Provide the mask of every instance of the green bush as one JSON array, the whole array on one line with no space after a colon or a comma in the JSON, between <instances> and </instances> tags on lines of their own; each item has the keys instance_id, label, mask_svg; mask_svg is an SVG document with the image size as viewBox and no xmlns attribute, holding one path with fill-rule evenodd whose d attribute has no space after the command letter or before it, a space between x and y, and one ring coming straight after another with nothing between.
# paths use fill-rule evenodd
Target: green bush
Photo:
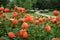
<instances>
[{"instance_id":1,"label":"green bush","mask_svg":"<svg viewBox=\"0 0 60 40\"><path fill-rule=\"evenodd\" d=\"M15 5L20 6L18 7L23 7L27 9L32 9L32 7L35 3L36 5L37 0L32 0L34 1L30 0L12 0L11 4L12 6ZM13 4L14 5L12 5L12 4Z\"/></svg>"}]
</instances>

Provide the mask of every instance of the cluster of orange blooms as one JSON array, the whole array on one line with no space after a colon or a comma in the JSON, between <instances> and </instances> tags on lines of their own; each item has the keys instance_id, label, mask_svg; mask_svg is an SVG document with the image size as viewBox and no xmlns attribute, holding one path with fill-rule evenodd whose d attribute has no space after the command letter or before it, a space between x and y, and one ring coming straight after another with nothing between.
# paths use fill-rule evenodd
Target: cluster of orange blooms
<instances>
[{"instance_id":1,"label":"cluster of orange blooms","mask_svg":"<svg viewBox=\"0 0 60 40\"><path fill-rule=\"evenodd\" d=\"M24 13L26 11L25 8L15 6L14 9L10 10L12 11L12 17L13 19L8 19L12 21L10 22L15 25L18 24L18 20L19 21L24 23L21 25L22 30L20 30L17 34L19 36L23 36L23 38L27 38L28 36L28 34L26 30L28 28L28 24L26 22L22 22L25 21L21 18L19 18L19 20L14 19L19 15L17 14L19 13L14 11L17 10L22 13ZM0 11L1 17L2 18L6 20L7 16L8 15L4 14L9 12L10 11L9 8L0 7ZM15 33L11 32L8 32L8 36L11 38L13 38L17 35ZM5 13L2 12L3 10ZM27 21L27 20L26 19L26 21Z\"/></svg>"},{"instance_id":2,"label":"cluster of orange blooms","mask_svg":"<svg viewBox=\"0 0 60 40\"><path fill-rule=\"evenodd\" d=\"M18 36L23 36L23 38L27 38L28 36L28 34L26 30L28 27L28 23L27 22L30 22L33 21L31 22L37 25L42 22L46 22L47 19L45 17L41 18L36 18L32 17L31 21L29 17L28 18L27 20L29 21L26 21L25 17L26 19L26 15L24 18L19 18L19 21L24 23L21 25L22 31L21 29L18 33ZM56 23L60 26L60 22L57 22L57 19L55 18L48 17L48 20L52 22L53 24L57 24ZM44 28L46 31L50 31L51 29L50 25L48 24L46 24ZM17 21L15 20L11 22L14 24L17 24ZM28 13L27 15L29 15ZM32 19L33 19L33 20L32 21Z\"/></svg>"},{"instance_id":3,"label":"cluster of orange blooms","mask_svg":"<svg viewBox=\"0 0 60 40\"><path fill-rule=\"evenodd\" d=\"M26 14L24 18L19 18L19 21L22 22L33 22L34 21L34 17L29 14Z\"/></svg>"},{"instance_id":4,"label":"cluster of orange blooms","mask_svg":"<svg viewBox=\"0 0 60 40\"><path fill-rule=\"evenodd\" d=\"M22 29L17 33L17 35L12 32L9 32L8 35L10 38L14 38L15 36L19 36L25 38L29 37L28 36L28 33L26 29L28 28L28 24L24 22L21 26Z\"/></svg>"},{"instance_id":5,"label":"cluster of orange blooms","mask_svg":"<svg viewBox=\"0 0 60 40\"><path fill-rule=\"evenodd\" d=\"M46 22L47 18L44 17L42 18L35 17L34 19L34 16L29 15L31 14L27 14L23 17L25 18L18 18L18 20L14 19L20 14L17 14L19 13L14 11L17 10L22 13L26 12L25 8L15 6L14 9L10 10L12 11L12 17L13 19L10 19L12 24L18 24L18 22L22 22L21 28L22 28L17 34L17 37L18 36L22 36L23 38L27 38L28 37L28 33L26 29L27 29L29 25L28 26L28 22L31 22L37 25L42 22ZM57 18L48 17L48 20L55 24L57 23L60 27L60 22L56 22L59 20L60 20L60 17L58 16L59 12L56 10L53 12L56 17ZM15 34L12 32L8 32L8 36L11 38L14 38L16 35L16 34ZM1 10L2 12L2 10L6 13L10 11L9 8L5 8L5 9L2 7L0 7L0 12ZM50 31L51 29L50 25L46 24L44 28L46 31ZM2 16L4 18L7 16L3 13L1 14L1 12L0 13ZM54 40L53 38L52 40Z\"/></svg>"},{"instance_id":6,"label":"cluster of orange blooms","mask_svg":"<svg viewBox=\"0 0 60 40\"><path fill-rule=\"evenodd\" d=\"M4 7L0 7L0 11L3 11L7 13L8 11L9 13L9 8L5 8L4 10Z\"/></svg>"},{"instance_id":7,"label":"cluster of orange blooms","mask_svg":"<svg viewBox=\"0 0 60 40\"><path fill-rule=\"evenodd\" d=\"M59 38L54 38L51 40L60 40Z\"/></svg>"}]
</instances>

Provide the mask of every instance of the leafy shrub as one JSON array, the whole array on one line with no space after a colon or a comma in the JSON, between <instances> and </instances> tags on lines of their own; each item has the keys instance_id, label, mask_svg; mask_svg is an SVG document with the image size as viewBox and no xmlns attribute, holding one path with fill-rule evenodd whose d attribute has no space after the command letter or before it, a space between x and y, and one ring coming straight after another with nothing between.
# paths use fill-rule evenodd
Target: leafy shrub
<instances>
[{"instance_id":1,"label":"leafy shrub","mask_svg":"<svg viewBox=\"0 0 60 40\"><path fill-rule=\"evenodd\" d=\"M26 9L21 7L17 7L19 6L15 7L16 9L15 8L13 12L12 10L12 14L8 17L8 14L10 13L6 13L6 12L1 14L0 19L1 19L0 22L0 39L5 40L48 40L57 39L55 38L59 39L60 37L60 21L59 23L60 19L60 16L57 20L57 18L48 17L48 18L40 16L41 15L36 15L32 14L35 16L33 16L30 14L26 13ZM2 10L0 9L0 11L4 11ZM6 10L5 8L4 10ZM7 12L9 12L8 10ZM16 10L18 11L15 11Z\"/></svg>"}]
</instances>

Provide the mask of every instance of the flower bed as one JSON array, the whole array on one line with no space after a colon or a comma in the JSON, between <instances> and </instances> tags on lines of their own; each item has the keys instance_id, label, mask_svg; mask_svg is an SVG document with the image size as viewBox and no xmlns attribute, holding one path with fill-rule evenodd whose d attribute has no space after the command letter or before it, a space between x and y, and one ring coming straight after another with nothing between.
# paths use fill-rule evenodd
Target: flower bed
<instances>
[{"instance_id":1,"label":"flower bed","mask_svg":"<svg viewBox=\"0 0 60 40\"><path fill-rule=\"evenodd\" d=\"M33 16L27 13L25 13L26 11L26 9L21 7L17 7L17 5L13 10L11 10L12 13L9 18L8 15L7 15L10 10L7 8L3 9L5 8L2 9L0 6L0 11L3 11L4 9L4 12L1 12L0 15L0 40L59 40L60 36L60 18L57 13L59 13L55 11L54 13L56 17L57 18L47 17L49 18L41 16L37 15L38 16ZM15 11L16 10L18 11ZM34 15L34 14L33 13L33 15ZM56 16L56 14L57 14L57 15Z\"/></svg>"}]
</instances>

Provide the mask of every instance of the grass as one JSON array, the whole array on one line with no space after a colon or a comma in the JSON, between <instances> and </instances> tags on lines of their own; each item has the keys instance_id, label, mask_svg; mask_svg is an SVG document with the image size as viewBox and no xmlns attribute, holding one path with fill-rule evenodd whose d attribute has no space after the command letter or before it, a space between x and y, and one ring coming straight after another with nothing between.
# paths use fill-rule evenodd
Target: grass
<instances>
[{"instance_id":1,"label":"grass","mask_svg":"<svg viewBox=\"0 0 60 40\"><path fill-rule=\"evenodd\" d=\"M43 13L41 14L45 14L49 15L54 16L53 11L49 11L48 13ZM59 11L59 15L60 17L60 13Z\"/></svg>"},{"instance_id":2,"label":"grass","mask_svg":"<svg viewBox=\"0 0 60 40\"><path fill-rule=\"evenodd\" d=\"M34 13L30 13L30 15L36 17L41 15L39 15ZM8 18L10 18L12 13L13 12L10 12L6 14Z\"/></svg>"},{"instance_id":3,"label":"grass","mask_svg":"<svg viewBox=\"0 0 60 40\"><path fill-rule=\"evenodd\" d=\"M46 14L51 16L55 16L54 15L52 11L47 12L49 13L40 13L42 14ZM40 15L33 13L31 13L29 14L35 17L38 17L36 16L40 17ZM8 18L10 18L12 13L10 12L8 13L7 14ZM60 17L60 13L59 11L59 15Z\"/></svg>"}]
</instances>

